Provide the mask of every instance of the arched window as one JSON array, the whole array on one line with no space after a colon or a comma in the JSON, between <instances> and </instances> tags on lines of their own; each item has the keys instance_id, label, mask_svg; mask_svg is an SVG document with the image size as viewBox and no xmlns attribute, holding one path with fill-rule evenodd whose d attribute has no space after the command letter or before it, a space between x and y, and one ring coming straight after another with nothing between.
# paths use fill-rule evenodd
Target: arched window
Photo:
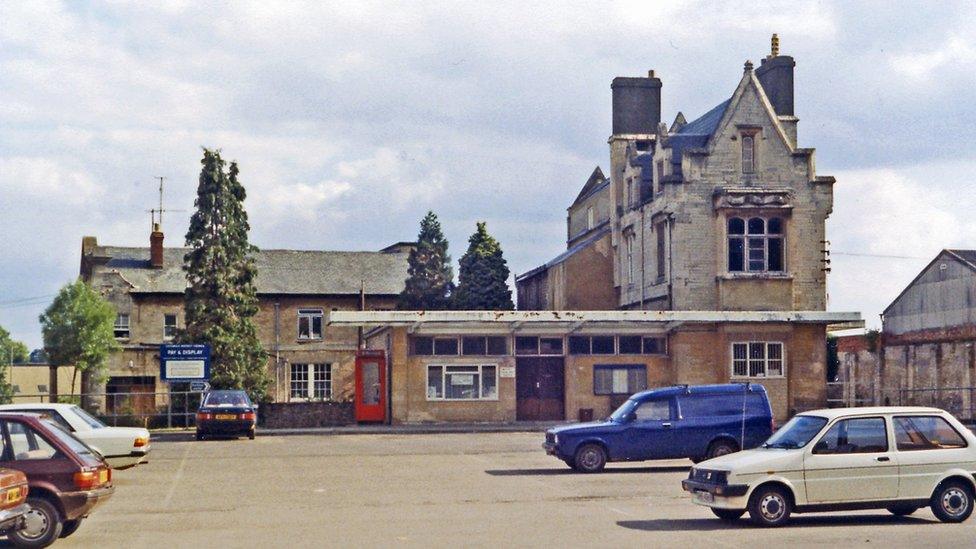
<instances>
[{"instance_id":1,"label":"arched window","mask_svg":"<svg viewBox=\"0 0 976 549\"><path fill-rule=\"evenodd\" d=\"M727 224L728 248L728 272L784 272L783 221L778 217L765 218L756 216L746 220L736 217L729 218Z\"/></svg>"}]
</instances>

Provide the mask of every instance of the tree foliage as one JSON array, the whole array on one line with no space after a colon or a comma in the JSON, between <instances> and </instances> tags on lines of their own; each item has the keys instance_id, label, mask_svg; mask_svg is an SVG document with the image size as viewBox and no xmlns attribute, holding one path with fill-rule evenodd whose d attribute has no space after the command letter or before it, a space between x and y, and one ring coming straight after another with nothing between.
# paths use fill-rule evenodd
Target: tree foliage
<instances>
[{"instance_id":1,"label":"tree foliage","mask_svg":"<svg viewBox=\"0 0 976 549\"><path fill-rule=\"evenodd\" d=\"M75 375L72 380L72 393L75 393L75 378L80 371L85 378L100 382L105 380L107 356L120 348L114 337L114 324L116 312L113 306L85 282L80 279L62 287L52 303L39 318L41 323L45 351L52 366L74 365Z\"/></svg>"},{"instance_id":2,"label":"tree foliage","mask_svg":"<svg viewBox=\"0 0 976 549\"><path fill-rule=\"evenodd\" d=\"M22 342L13 340L7 330L0 326L0 403L10 403L13 393L8 365L15 363L22 363L27 361L28 357L28 347Z\"/></svg>"},{"instance_id":3,"label":"tree foliage","mask_svg":"<svg viewBox=\"0 0 976 549\"><path fill-rule=\"evenodd\" d=\"M235 161L227 167L218 150L204 149L195 207L186 236L186 245L192 249L184 257L184 268L188 284L184 298L186 326L178 339L188 343L205 343L211 346L211 385L215 388L245 389L255 401L265 401L271 381L267 368L267 356L258 339L253 319L259 309L255 281L257 270L253 253L258 249L248 242L249 222L243 203L246 197L245 189L238 180L239 170Z\"/></svg>"},{"instance_id":4,"label":"tree foliage","mask_svg":"<svg viewBox=\"0 0 976 549\"><path fill-rule=\"evenodd\" d=\"M430 210L421 221L417 245L409 254L408 263L408 277L405 282L405 287L399 298L398 308L402 310L438 310L448 308L454 287L451 259L448 253L448 242L442 233L441 226L435 214Z\"/></svg>"},{"instance_id":5,"label":"tree foliage","mask_svg":"<svg viewBox=\"0 0 976 549\"><path fill-rule=\"evenodd\" d=\"M460 261L459 283L454 296L453 308L463 310L514 310L511 291L508 285L509 271L499 243L486 231L486 223L478 221L475 233L469 239L469 248Z\"/></svg>"}]
</instances>

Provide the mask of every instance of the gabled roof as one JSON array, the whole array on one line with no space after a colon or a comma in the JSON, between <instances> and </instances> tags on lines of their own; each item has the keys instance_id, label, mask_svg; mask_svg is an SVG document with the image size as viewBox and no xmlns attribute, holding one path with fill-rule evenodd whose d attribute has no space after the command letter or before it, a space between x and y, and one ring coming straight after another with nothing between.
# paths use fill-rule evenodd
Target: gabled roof
<instances>
[{"instance_id":1,"label":"gabled roof","mask_svg":"<svg viewBox=\"0 0 976 549\"><path fill-rule=\"evenodd\" d=\"M905 294L943 255L947 255L963 265L976 272L976 250L943 249L928 263L898 295L882 312L882 315L886 314Z\"/></svg>"},{"instance_id":2,"label":"gabled roof","mask_svg":"<svg viewBox=\"0 0 976 549\"><path fill-rule=\"evenodd\" d=\"M717 105L700 117L680 127L678 131L668 136L666 147L672 148L671 163L680 166L685 149L705 147L716 130L731 101L731 98Z\"/></svg>"},{"instance_id":3,"label":"gabled roof","mask_svg":"<svg viewBox=\"0 0 976 549\"><path fill-rule=\"evenodd\" d=\"M285 250L259 250L255 255L257 266L256 288L259 294L358 295L363 283L367 294L396 295L402 291L407 275L407 253L394 252L329 251ZM152 268L149 262L149 247L130 247L98 246L91 252L94 257L109 258L93 267L93 276L116 273L132 286L130 293L165 293L182 294L186 286L185 274L182 269L184 256L190 248L164 248L163 268Z\"/></svg>"},{"instance_id":4,"label":"gabled roof","mask_svg":"<svg viewBox=\"0 0 976 549\"><path fill-rule=\"evenodd\" d=\"M572 256L608 234L611 229L607 221L603 227L594 230L592 234L581 240L551 260L544 264L518 276L516 280L521 280L532 277L538 273L565 261Z\"/></svg>"},{"instance_id":5,"label":"gabled roof","mask_svg":"<svg viewBox=\"0 0 976 549\"><path fill-rule=\"evenodd\" d=\"M610 183L603 173L600 167L598 165L593 171L576 198L572 205L576 205L590 196L607 187Z\"/></svg>"}]
</instances>

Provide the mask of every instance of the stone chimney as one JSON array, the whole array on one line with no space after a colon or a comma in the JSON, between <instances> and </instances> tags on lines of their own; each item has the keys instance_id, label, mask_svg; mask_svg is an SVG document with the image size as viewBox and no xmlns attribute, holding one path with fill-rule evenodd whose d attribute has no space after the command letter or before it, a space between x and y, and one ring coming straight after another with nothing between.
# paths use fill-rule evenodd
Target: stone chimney
<instances>
[{"instance_id":1,"label":"stone chimney","mask_svg":"<svg viewBox=\"0 0 976 549\"><path fill-rule=\"evenodd\" d=\"M618 77L614 78L611 85L612 91L612 131L614 135L637 134L654 134L661 119L661 94L662 82L651 70L646 77Z\"/></svg>"},{"instance_id":2,"label":"stone chimney","mask_svg":"<svg viewBox=\"0 0 976 549\"><path fill-rule=\"evenodd\" d=\"M771 53L761 61L761 66L754 71L772 105L779 116L794 116L794 72L795 62L792 56L779 55L779 40L777 35L773 34L771 42Z\"/></svg>"},{"instance_id":3,"label":"stone chimney","mask_svg":"<svg viewBox=\"0 0 976 549\"><path fill-rule=\"evenodd\" d=\"M155 222L150 237L150 265L154 268L162 268L164 263L163 258L163 244L164 236L159 224Z\"/></svg>"}]
</instances>

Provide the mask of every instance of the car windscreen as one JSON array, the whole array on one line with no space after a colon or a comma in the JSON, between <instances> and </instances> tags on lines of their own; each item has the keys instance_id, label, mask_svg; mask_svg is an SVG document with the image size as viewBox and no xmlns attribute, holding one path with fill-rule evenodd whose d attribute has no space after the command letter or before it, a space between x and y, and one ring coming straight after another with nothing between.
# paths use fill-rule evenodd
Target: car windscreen
<instances>
[{"instance_id":1,"label":"car windscreen","mask_svg":"<svg viewBox=\"0 0 976 549\"><path fill-rule=\"evenodd\" d=\"M71 411L79 417L88 425L93 429L105 428L107 426L98 419L91 415L83 409L77 406L72 406Z\"/></svg>"},{"instance_id":2,"label":"car windscreen","mask_svg":"<svg viewBox=\"0 0 976 549\"><path fill-rule=\"evenodd\" d=\"M808 415L798 415L793 418L771 436L763 446L769 448L785 448L790 449L801 448L810 442L815 435L825 426L828 420L824 417Z\"/></svg>"},{"instance_id":3,"label":"car windscreen","mask_svg":"<svg viewBox=\"0 0 976 549\"><path fill-rule=\"evenodd\" d=\"M62 427L52 420L48 419L42 419L41 422L47 427L52 437L56 438L76 453L82 455L93 454L92 450L86 445L66 431Z\"/></svg>"},{"instance_id":4,"label":"car windscreen","mask_svg":"<svg viewBox=\"0 0 976 549\"><path fill-rule=\"evenodd\" d=\"M251 405L246 393L242 391L213 391L208 393L202 404L203 407L250 407Z\"/></svg>"}]
</instances>

